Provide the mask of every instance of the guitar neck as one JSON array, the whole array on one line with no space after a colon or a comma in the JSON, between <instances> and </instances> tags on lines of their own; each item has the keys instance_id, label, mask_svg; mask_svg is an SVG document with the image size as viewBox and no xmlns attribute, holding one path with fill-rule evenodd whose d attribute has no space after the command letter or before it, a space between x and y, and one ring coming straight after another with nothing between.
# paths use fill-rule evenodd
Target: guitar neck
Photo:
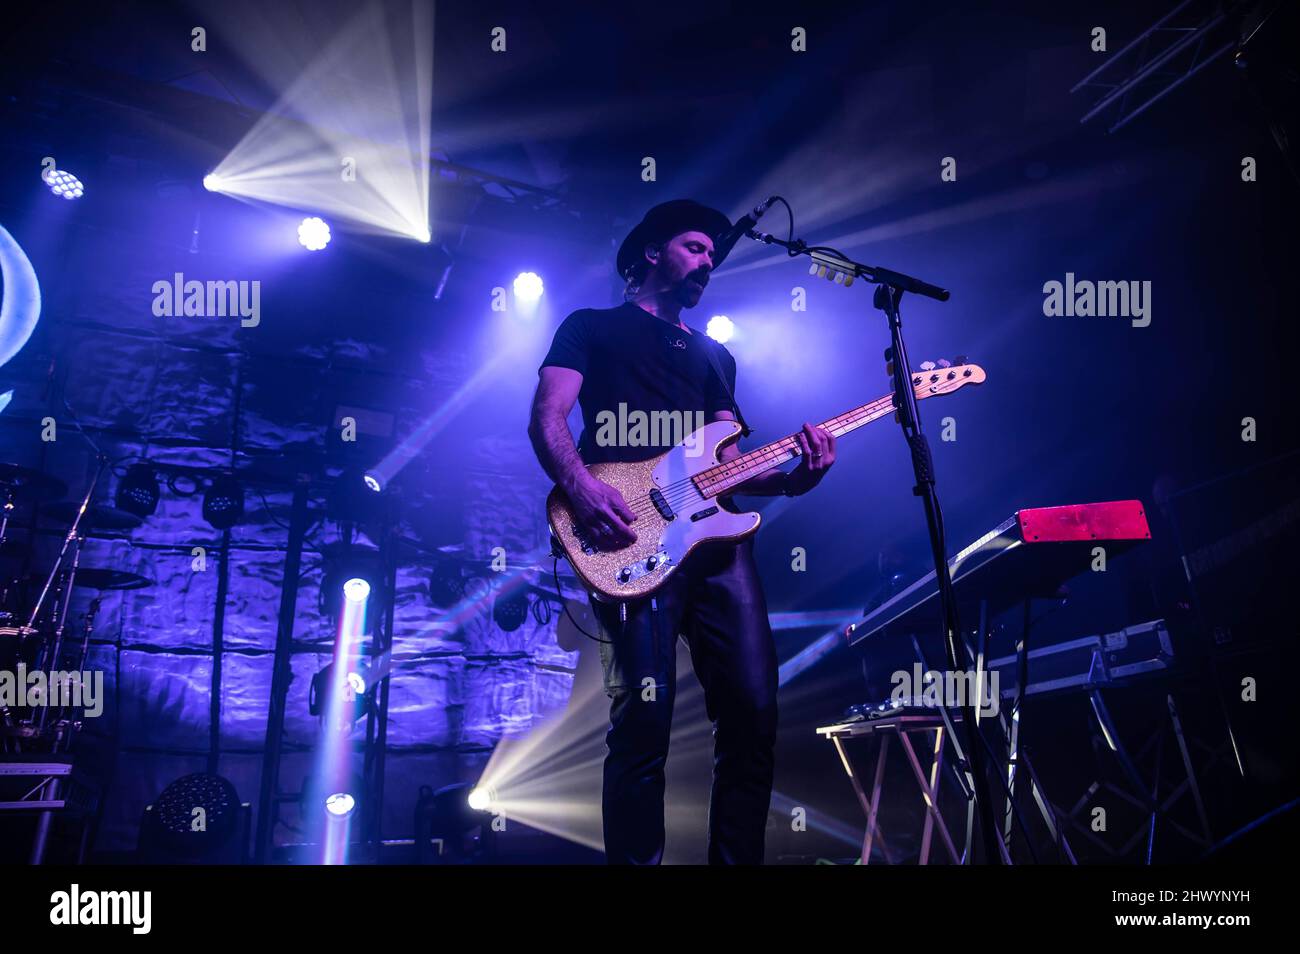
<instances>
[{"instance_id":1,"label":"guitar neck","mask_svg":"<svg viewBox=\"0 0 1300 954\"><path fill-rule=\"evenodd\" d=\"M762 446L724 463L700 472L694 479L703 496L712 497L724 494L755 476L784 462L799 457L802 453L796 435L793 434ZM891 394L845 412L822 423L821 426L837 438L891 413L894 408Z\"/></svg>"}]
</instances>

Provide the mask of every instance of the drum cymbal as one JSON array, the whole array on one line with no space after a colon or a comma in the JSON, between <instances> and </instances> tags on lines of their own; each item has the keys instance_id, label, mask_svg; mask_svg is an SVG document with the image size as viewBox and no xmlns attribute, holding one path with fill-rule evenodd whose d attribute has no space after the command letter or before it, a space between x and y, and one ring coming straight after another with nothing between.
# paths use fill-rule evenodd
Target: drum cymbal
<instances>
[{"instance_id":1,"label":"drum cymbal","mask_svg":"<svg viewBox=\"0 0 1300 954\"><path fill-rule=\"evenodd\" d=\"M64 482L52 476L33 469L13 464L0 462L0 498L12 492L15 498L20 500L43 499L57 499L66 495L68 488Z\"/></svg>"},{"instance_id":2,"label":"drum cymbal","mask_svg":"<svg viewBox=\"0 0 1300 954\"><path fill-rule=\"evenodd\" d=\"M142 518L130 512L107 506L93 505L88 507L79 527L85 530L127 530L136 528L143 522ZM62 523L70 526L80 506L79 502L66 501L42 507L43 513Z\"/></svg>"},{"instance_id":3,"label":"drum cymbal","mask_svg":"<svg viewBox=\"0 0 1300 954\"><path fill-rule=\"evenodd\" d=\"M102 590L122 590L146 588L155 585L153 581L141 575L127 571L92 567L79 567L76 572L74 586Z\"/></svg>"},{"instance_id":4,"label":"drum cymbal","mask_svg":"<svg viewBox=\"0 0 1300 954\"><path fill-rule=\"evenodd\" d=\"M154 581L133 572L113 569L81 566L77 569L74 586L84 588L102 590L123 590L144 588L154 586ZM29 582L38 586L42 585L46 579L45 575L32 575L27 578Z\"/></svg>"}]
</instances>

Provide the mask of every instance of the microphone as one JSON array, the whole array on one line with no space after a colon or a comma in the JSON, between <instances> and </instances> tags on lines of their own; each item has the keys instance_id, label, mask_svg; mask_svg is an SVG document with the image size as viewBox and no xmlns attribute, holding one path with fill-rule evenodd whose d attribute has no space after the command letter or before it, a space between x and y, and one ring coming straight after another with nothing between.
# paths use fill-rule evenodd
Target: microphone
<instances>
[{"instance_id":1,"label":"microphone","mask_svg":"<svg viewBox=\"0 0 1300 954\"><path fill-rule=\"evenodd\" d=\"M754 228L757 222L778 197L771 196L756 206L748 213L740 219L726 232L715 241L712 267L715 271L728 256L740 238Z\"/></svg>"}]
</instances>

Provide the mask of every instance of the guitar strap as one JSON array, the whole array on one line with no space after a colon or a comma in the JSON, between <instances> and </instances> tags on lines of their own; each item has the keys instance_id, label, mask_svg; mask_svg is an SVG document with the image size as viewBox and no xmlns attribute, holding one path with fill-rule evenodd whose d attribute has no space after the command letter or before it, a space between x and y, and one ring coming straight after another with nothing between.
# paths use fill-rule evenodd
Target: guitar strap
<instances>
[{"instance_id":1,"label":"guitar strap","mask_svg":"<svg viewBox=\"0 0 1300 954\"><path fill-rule=\"evenodd\" d=\"M705 344L705 350L712 368L723 388L735 412L736 418L742 429L742 436L748 437L752 430L747 424L727 380L717 355L716 350L719 346L705 335L700 335L701 339Z\"/></svg>"}]
</instances>

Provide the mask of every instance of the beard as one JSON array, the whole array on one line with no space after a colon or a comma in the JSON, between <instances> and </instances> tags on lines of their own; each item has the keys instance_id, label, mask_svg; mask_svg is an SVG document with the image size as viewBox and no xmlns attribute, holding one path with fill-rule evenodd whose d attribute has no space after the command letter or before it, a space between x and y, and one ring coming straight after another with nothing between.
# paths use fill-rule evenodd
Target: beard
<instances>
[{"instance_id":1,"label":"beard","mask_svg":"<svg viewBox=\"0 0 1300 954\"><path fill-rule=\"evenodd\" d=\"M698 304L704 292L704 288L708 282L707 274L694 273L683 277L675 286L675 296L683 307L692 308Z\"/></svg>"}]
</instances>

